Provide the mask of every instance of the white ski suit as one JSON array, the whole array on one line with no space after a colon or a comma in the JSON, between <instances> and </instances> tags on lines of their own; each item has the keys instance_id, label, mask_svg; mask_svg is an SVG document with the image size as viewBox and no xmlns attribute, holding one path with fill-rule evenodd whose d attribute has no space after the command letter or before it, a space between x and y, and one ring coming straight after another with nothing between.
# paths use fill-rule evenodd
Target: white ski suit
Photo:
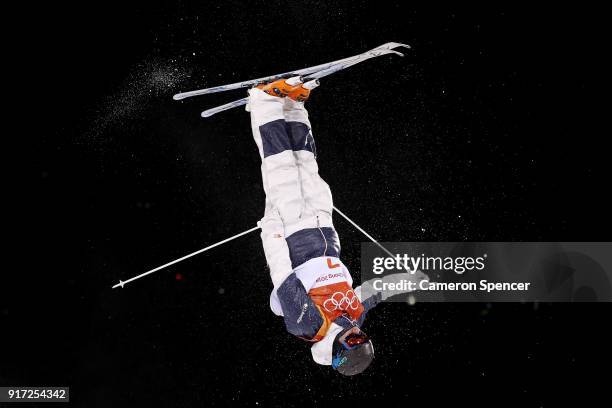
<instances>
[{"instance_id":1,"label":"white ski suit","mask_svg":"<svg viewBox=\"0 0 612 408\"><path fill-rule=\"evenodd\" d=\"M333 227L332 218L333 205L331 192L327 183L319 176L315 146L308 115L303 103L286 98L271 96L255 88L250 90L249 106L253 135L262 159L261 171L266 200L265 215L261 222L264 250L271 272L271 278L276 289L293 270L287 245L284 238L306 228ZM275 132L275 127L285 127L287 123L292 128L303 127L300 133L307 133L304 141L294 140L302 145L299 150L294 150L290 144L293 140L286 141L276 137L282 132ZM265 126L271 130L273 140L262 141L261 128Z\"/></svg>"},{"instance_id":2,"label":"white ski suit","mask_svg":"<svg viewBox=\"0 0 612 408\"><path fill-rule=\"evenodd\" d=\"M284 316L288 331L302 338L312 337L321 323L319 313L313 304L311 310L296 310L300 313L294 320L295 308L282 307L277 291L291 274L292 281L299 281L304 288L304 294L319 285L321 276L328 272L324 262L330 262L331 266L341 265L341 273L334 274L332 280L324 283L346 282L352 289L352 279L347 269L339 259L339 242L332 223L333 202L329 185L319 176L314 140L308 115L303 103L269 95L255 87L249 91L250 96L247 108L251 113L252 132L262 160L261 172L266 199L265 215L261 222L261 236L264 250L274 288L270 298L270 305L273 313ZM312 348L314 360L321 364L331 364L331 350L333 339L343 328L333 322L327 330L326 336L315 343ZM303 328L312 320L313 333ZM295 319L302 327L290 327ZM306 299L304 305L313 303ZM293 293L285 296L297 296Z\"/></svg>"},{"instance_id":3,"label":"white ski suit","mask_svg":"<svg viewBox=\"0 0 612 408\"><path fill-rule=\"evenodd\" d=\"M340 243L332 222L333 205L331 192L327 183L319 176L315 144L308 115L303 103L270 95L254 87L249 92L250 96L247 110L251 112L252 132L262 160L261 172L266 199L265 214L261 222L261 238L273 285L270 301L271 310L277 315L283 316L287 330L298 337L314 343L311 349L313 358L318 364L331 365L333 341L339 332L354 325L361 326L368 311L389 295L375 292L369 282L353 290L353 280L347 268L340 260ZM382 281L417 280L423 276L400 273L384 277Z\"/></svg>"}]
</instances>

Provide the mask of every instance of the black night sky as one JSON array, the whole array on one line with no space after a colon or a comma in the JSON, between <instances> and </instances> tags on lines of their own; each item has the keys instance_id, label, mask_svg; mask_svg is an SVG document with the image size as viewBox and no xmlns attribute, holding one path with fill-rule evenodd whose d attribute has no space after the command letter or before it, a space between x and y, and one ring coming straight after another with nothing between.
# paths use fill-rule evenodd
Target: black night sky
<instances>
[{"instance_id":1,"label":"black night sky","mask_svg":"<svg viewBox=\"0 0 612 408\"><path fill-rule=\"evenodd\" d=\"M540 8L421 9L410 4L355 1L104 2L92 1L73 5L44 4L26 12L29 35L16 47L21 79L5 78L7 86L19 88L14 101L18 126L3 136L22 146L4 152L19 163L8 172L10 195L5 252L18 261L2 273L0 385L70 385L72 407L288 406L321 404L333 400L401 399L407 404L439 403L447 399L457 404L516 402L518 406L553 406L562 398L595 396L593 391L581 395L579 384L589 384L609 356L609 305L604 304L383 304L369 314L365 329L373 339L377 355L372 367L359 377L346 378L312 362L307 344L291 337L268 307L270 283L259 238L256 233L116 290L110 288L115 283L251 227L263 216L264 200L257 149L251 138L248 114L239 108L202 120L199 111L246 96L243 90L173 102L173 93L239 81L340 59L394 40L412 45L404 59L387 55L326 78L308 102L322 177L331 185L335 205L382 241L609 241L609 198L603 197L609 181L607 134L596 126L599 106L593 97L599 49L595 11ZM358 282L361 235L337 215L334 221L342 243L342 257Z\"/></svg>"}]
</instances>

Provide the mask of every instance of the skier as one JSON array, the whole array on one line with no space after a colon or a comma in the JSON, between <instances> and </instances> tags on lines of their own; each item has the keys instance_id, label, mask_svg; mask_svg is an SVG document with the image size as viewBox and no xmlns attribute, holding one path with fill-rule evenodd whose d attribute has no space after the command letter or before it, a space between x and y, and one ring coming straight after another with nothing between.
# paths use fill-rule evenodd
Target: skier
<instances>
[{"instance_id":1,"label":"skier","mask_svg":"<svg viewBox=\"0 0 612 408\"><path fill-rule=\"evenodd\" d=\"M252 130L262 161L261 171L266 199L264 216L260 223L263 246L273 285L270 301L272 312L283 317L287 332L311 343L312 358L319 364L330 365L342 375L355 375L365 370L375 357L372 342L361 328L368 311L390 295L374 291L367 283L353 290L351 274L340 259L340 242L332 221L332 196L328 184L319 176L315 144L308 115L304 105L314 87L318 86L317 80L302 84L297 77L277 81L250 89L247 111L250 111ZM390 281L422 279L422 275L413 275L401 273L387 276L382 280Z\"/></svg>"}]
</instances>

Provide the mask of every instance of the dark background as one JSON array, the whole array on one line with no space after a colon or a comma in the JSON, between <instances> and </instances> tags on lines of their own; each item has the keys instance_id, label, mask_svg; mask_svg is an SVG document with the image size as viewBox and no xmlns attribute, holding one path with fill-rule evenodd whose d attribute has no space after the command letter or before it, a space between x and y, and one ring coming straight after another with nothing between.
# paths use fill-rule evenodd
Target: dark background
<instances>
[{"instance_id":1,"label":"dark background","mask_svg":"<svg viewBox=\"0 0 612 408\"><path fill-rule=\"evenodd\" d=\"M333 189L335 204L377 238L388 241L609 241L607 136L595 123L602 109L594 97L598 92L599 21L596 10L541 7L418 10L405 2L203 2L166 4L91 1L75 5L34 5L14 19L22 24L10 39L16 49L9 64L20 74L4 77L12 107L7 122L18 124L5 134L5 154L16 163L7 172L6 238L1 305L0 385L70 385L73 407L240 405L288 406L339 399L403 398L406 405L450 399L454 403L517 401L522 406L549 406L572 397L589 399L602 391L595 385L609 358L609 306L605 304L384 304L371 313L365 328L376 344L377 359L365 374L347 379L311 361L308 345L290 337L268 307L270 284L258 236L253 234L114 291L112 284L251 227L264 213L258 151L251 139L248 115L240 108L203 120L199 111L244 96L242 90L176 102L170 97L177 92L234 82L347 57L392 40L413 45L405 58L380 57L323 80L308 104L319 154L320 173ZM358 278L361 235L336 216L345 262Z\"/></svg>"}]
</instances>

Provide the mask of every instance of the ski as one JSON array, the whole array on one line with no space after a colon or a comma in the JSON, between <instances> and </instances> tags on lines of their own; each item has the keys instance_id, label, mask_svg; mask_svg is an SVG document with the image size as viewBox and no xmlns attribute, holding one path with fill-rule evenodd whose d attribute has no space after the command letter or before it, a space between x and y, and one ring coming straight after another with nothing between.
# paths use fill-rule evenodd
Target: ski
<instances>
[{"instance_id":1,"label":"ski","mask_svg":"<svg viewBox=\"0 0 612 408\"><path fill-rule=\"evenodd\" d=\"M332 64L325 64L327 67L318 71L307 74L300 75L300 82L304 83L313 80L317 80L350 67L366 60L380 56L390 54L395 54L403 57L403 54L392 49L382 48L382 46L377 48L350 58L343 60L343 62L336 62ZM205 118L229 109L245 105L248 101L248 97L247 97L213 108L201 112L201 116ZM409 47L409 46L402 44L402 46Z\"/></svg>"},{"instance_id":2,"label":"ski","mask_svg":"<svg viewBox=\"0 0 612 408\"><path fill-rule=\"evenodd\" d=\"M315 66L287 72L270 76L219 86L186 92L175 94L173 97L174 100L180 100L191 97L196 96L250 87L263 83L270 82L282 78L287 78L297 76L303 76L328 69L338 64L344 64L363 57L370 54L376 54L382 51L388 51L399 47L410 48L410 46L405 44L394 42L389 42L363 53L357 55ZM395 50L395 54L404 55Z\"/></svg>"},{"instance_id":3,"label":"ski","mask_svg":"<svg viewBox=\"0 0 612 408\"><path fill-rule=\"evenodd\" d=\"M248 97L246 97L241 99L222 105L201 112L201 117L206 118L212 116L217 113L237 107L245 105L248 103Z\"/></svg>"}]
</instances>

